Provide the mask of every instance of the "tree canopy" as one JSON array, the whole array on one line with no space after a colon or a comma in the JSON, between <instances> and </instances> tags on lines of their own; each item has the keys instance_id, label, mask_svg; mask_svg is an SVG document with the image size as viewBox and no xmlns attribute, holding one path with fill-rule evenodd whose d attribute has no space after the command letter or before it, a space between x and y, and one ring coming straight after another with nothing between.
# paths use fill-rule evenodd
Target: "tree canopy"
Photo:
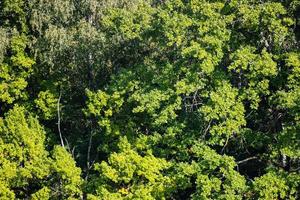
<instances>
[{"instance_id":1,"label":"tree canopy","mask_svg":"<svg viewBox=\"0 0 300 200\"><path fill-rule=\"evenodd\" d=\"M144 199L296 199L300 199L300 0L104 0L1 0L0 5L0 199L91 199L125 200Z\"/></svg>"}]
</instances>

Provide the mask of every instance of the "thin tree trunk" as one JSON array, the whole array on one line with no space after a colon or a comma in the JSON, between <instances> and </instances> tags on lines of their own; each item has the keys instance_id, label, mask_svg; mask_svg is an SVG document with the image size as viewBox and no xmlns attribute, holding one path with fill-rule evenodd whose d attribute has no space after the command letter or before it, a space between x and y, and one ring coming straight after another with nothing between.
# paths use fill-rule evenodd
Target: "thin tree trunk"
<instances>
[{"instance_id":1,"label":"thin tree trunk","mask_svg":"<svg viewBox=\"0 0 300 200\"><path fill-rule=\"evenodd\" d=\"M60 108L60 103L62 94L61 92L61 88L60 91L59 97L57 103L57 111L58 121L57 123L59 135L61 143L61 145L64 149L65 148L63 139L61 129L61 123Z\"/></svg>"}]
</instances>

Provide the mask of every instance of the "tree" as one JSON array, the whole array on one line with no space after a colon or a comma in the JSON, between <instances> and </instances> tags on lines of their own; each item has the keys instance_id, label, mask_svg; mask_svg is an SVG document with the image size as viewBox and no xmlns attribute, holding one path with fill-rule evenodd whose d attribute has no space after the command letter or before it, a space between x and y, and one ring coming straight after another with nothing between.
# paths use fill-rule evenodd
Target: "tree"
<instances>
[{"instance_id":1,"label":"tree","mask_svg":"<svg viewBox=\"0 0 300 200\"><path fill-rule=\"evenodd\" d=\"M29 114L27 114L24 108L19 106L16 106L6 114L5 118L0 118L0 132L1 136L0 141L1 187L3 188L1 191L1 198L6 199L23 198L27 198L33 195L37 197L42 194L52 198L71 197L79 197L81 193L80 186L81 185L80 170L75 165L75 163L71 156L61 147L55 147L51 157L45 147L45 142L46 134L36 118Z\"/></svg>"}]
</instances>

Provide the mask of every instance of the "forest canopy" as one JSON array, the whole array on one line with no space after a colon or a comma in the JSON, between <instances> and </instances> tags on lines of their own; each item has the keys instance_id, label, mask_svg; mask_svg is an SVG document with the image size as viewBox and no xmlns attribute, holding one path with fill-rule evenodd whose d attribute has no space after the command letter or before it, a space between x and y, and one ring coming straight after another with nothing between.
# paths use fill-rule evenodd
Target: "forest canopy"
<instances>
[{"instance_id":1,"label":"forest canopy","mask_svg":"<svg viewBox=\"0 0 300 200\"><path fill-rule=\"evenodd\" d=\"M0 200L21 199L46 200L74 199L103 200L210 199L300 199L300 0L0 0Z\"/></svg>"}]
</instances>

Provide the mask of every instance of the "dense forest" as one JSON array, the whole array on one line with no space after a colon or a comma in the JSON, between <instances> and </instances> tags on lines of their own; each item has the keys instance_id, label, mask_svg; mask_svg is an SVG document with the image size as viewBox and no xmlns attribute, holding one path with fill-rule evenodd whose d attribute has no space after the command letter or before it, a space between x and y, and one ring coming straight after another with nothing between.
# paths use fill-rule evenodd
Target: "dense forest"
<instances>
[{"instance_id":1,"label":"dense forest","mask_svg":"<svg viewBox=\"0 0 300 200\"><path fill-rule=\"evenodd\" d=\"M222 199L226 200L245 199L300 199L300 0L0 0L0 200L22 199L45 200L78 199L103 200L133 199L137 200L174 199Z\"/></svg>"}]
</instances>

